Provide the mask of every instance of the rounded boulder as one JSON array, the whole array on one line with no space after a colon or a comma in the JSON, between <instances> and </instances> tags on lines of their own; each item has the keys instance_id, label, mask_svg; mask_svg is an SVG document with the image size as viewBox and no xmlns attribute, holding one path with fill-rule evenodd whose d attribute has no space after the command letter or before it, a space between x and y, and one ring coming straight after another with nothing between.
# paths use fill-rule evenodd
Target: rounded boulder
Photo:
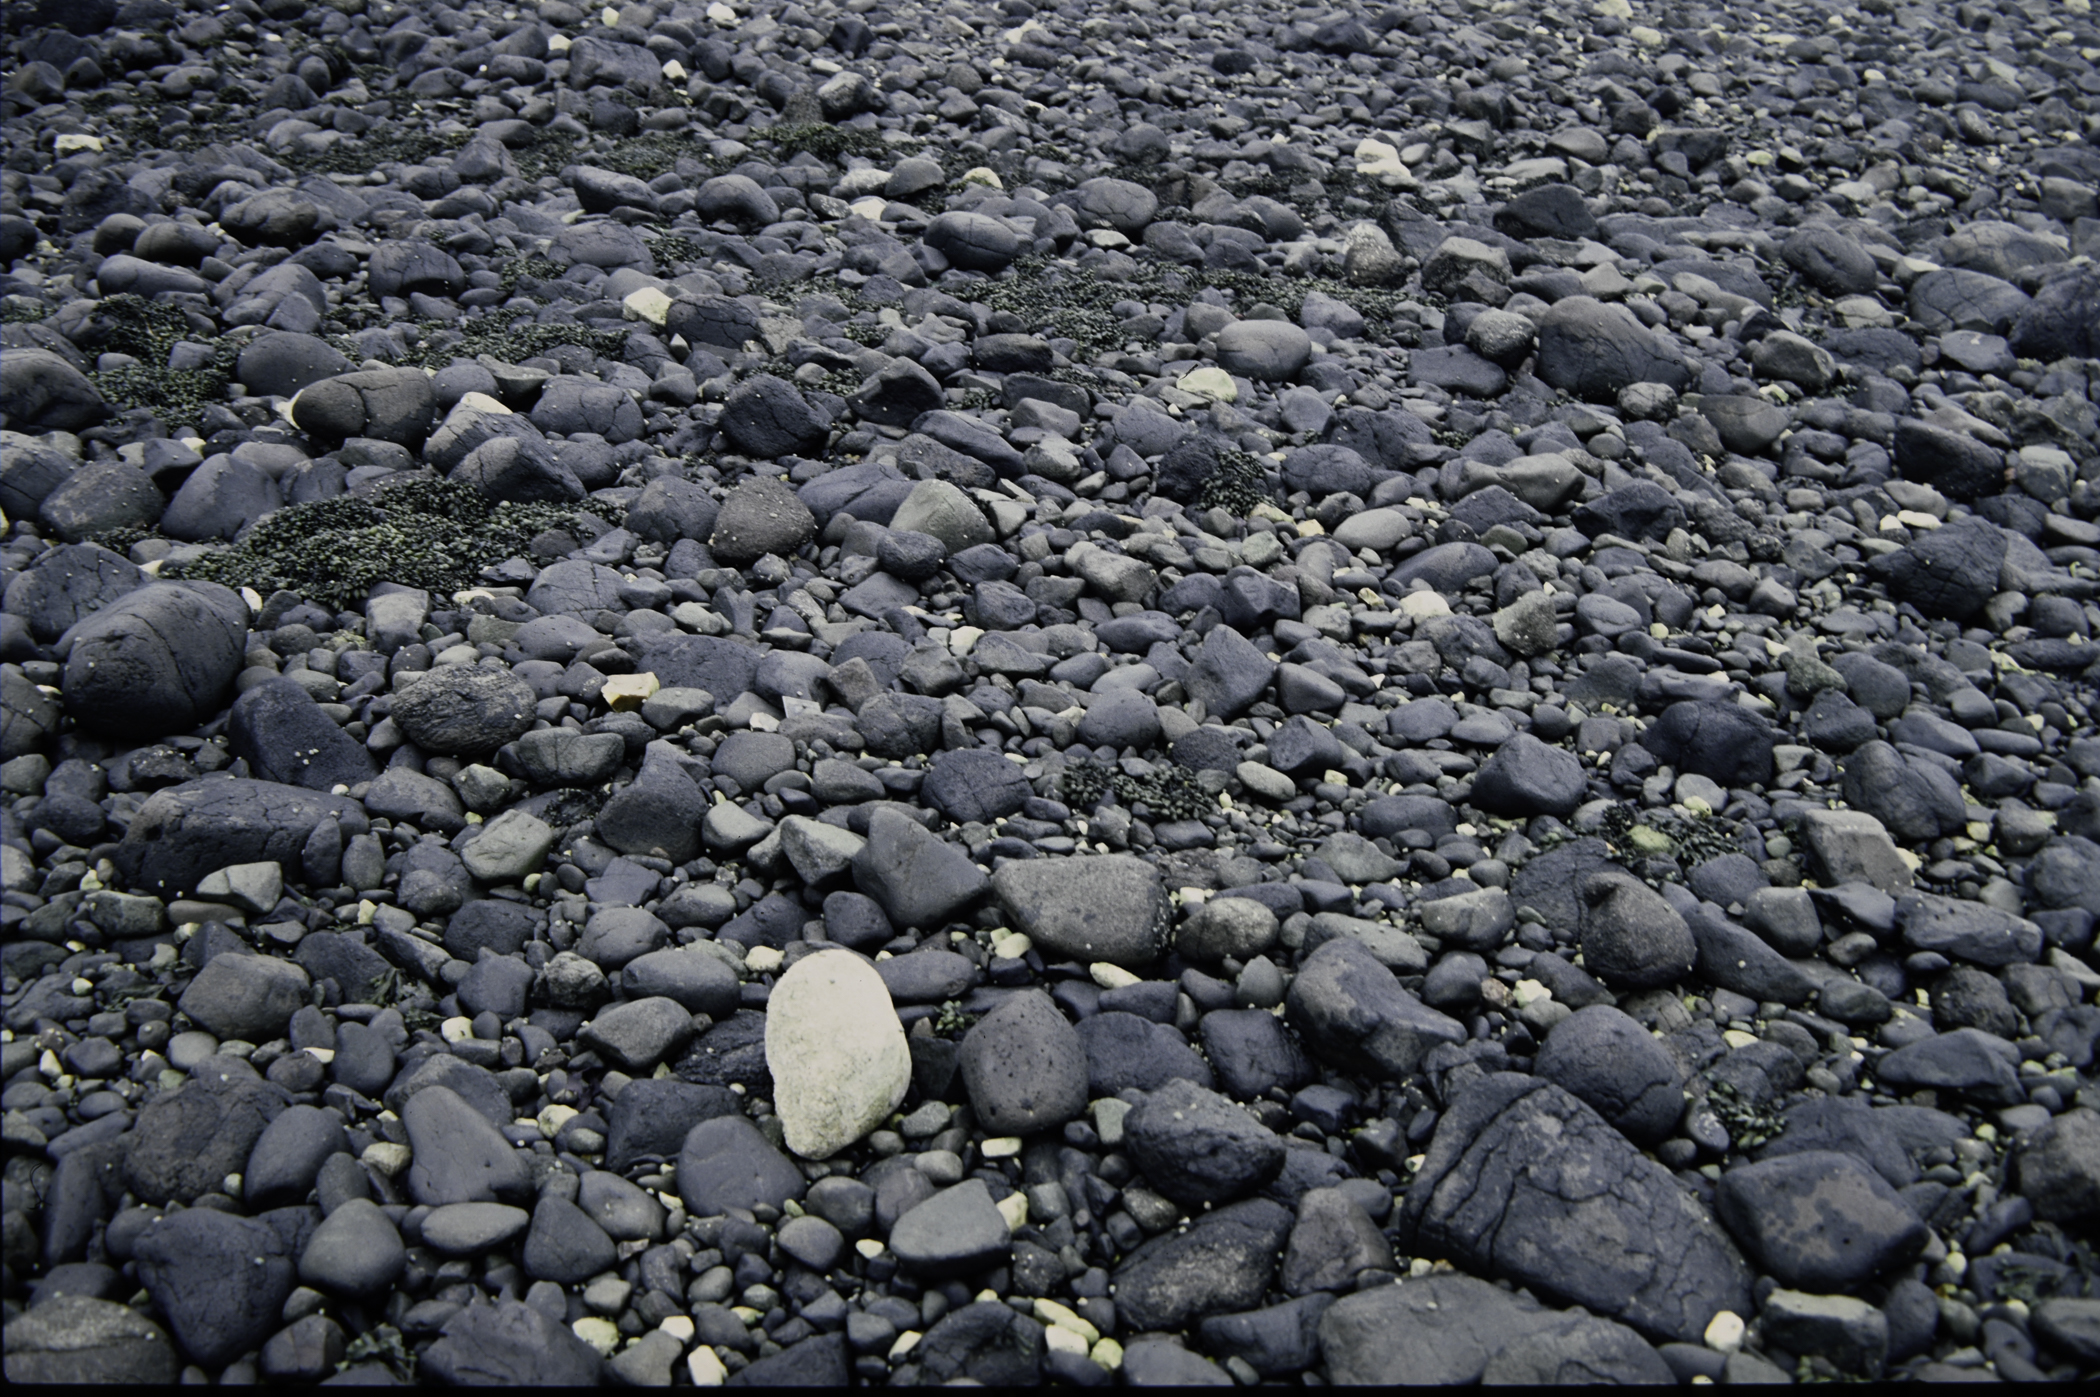
<instances>
[{"instance_id":1,"label":"rounded boulder","mask_svg":"<svg viewBox=\"0 0 2100 1397\"><path fill-rule=\"evenodd\" d=\"M809 1160L827 1158L873 1131L902 1102L911 1079L911 1055L886 985L870 963L850 951L824 951L797 961L776 983L766 1008L766 1061L774 1080L774 1097L789 1149Z\"/></svg>"}]
</instances>

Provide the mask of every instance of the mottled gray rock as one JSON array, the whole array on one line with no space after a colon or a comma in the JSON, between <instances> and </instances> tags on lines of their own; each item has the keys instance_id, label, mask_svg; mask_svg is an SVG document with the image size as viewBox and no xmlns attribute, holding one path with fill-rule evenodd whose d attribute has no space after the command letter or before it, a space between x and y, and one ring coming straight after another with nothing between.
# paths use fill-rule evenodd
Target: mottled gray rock
<instances>
[{"instance_id":1,"label":"mottled gray rock","mask_svg":"<svg viewBox=\"0 0 2100 1397\"><path fill-rule=\"evenodd\" d=\"M1231 1201L1267 1183L1283 1168L1285 1150L1281 1139L1232 1101L1184 1079L1175 1079L1148 1094L1125 1118L1125 1140L1128 1153L1162 1194L1190 1207Z\"/></svg>"},{"instance_id":2,"label":"mottled gray rock","mask_svg":"<svg viewBox=\"0 0 2100 1397\"><path fill-rule=\"evenodd\" d=\"M1696 1342L1719 1310L1750 1313L1750 1271L1712 1216L1659 1165L1641 1154L1590 1108L1554 1084L1513 1073L1495 1073L1467 1088L1439 1120L1426 1159L1404 1199L1402 1224L1413 1229L1420 1249L1431 1249L1633 1326L1651 1338Z\"/></svg>"},{"instance_id":3,"label":"mottled gray rock","mask_svg":"<svg viewBox=\"0 0 2100 1397\"><path fill-rule=\"evenodd\" d=\"M263 1043L279 1036L295 1011L308 1000L309 981L306 972L297 965L266 955L228 954L217 956L196 975L178 1003L182 1011L221 1038Z\"/></svg>"},{"instance_id":4,"label":"mottled gray rock","mask_svg":"<svg viewBox=\"0 0 2100 1397\"><path fill-rule=\"evenodd\" d=\"M971 1103L983 1128L995 1134L1025 1135L1057 1127L1081 1114L1087 1099L1087 1065L1079 1037L1066 1017L1040 991L1015 994L973 1025L961 1043L958 1063Z\"/></svg>"},{"instance_id":5,"label":"mottled gray rock","mask_svg":"<svg viewBox=\"0 0 2100 1397\"><path fill-rule=\"evenodd\" d=\"M1175 1330L1207 1315L1244 1310L1259 1302L1275 1273L1277 1254L1293 1224L1291 1213L1271 1200L1256 1198L1206 1212L1185 1229L1165 1233L1137 1247L1114 1270L1118 1318L1136 1331Z\"/></svg>"},{"instance_id":6,"label":"mottled gray rock","mask_svg":"<svg viewBox=\"0 0 2100 1397\"><path fill-rule=\"evenodd\" d=\"M405 734L425 751L469 760L483 757L522 735L535 719L537 699L530 685L507 671L448 666L429 671L395 692L391 716Z\"/></svg>"},{"instance_id":7,"label":"mottled gray rock","mask_svg":"<svg viewBox=\"0 0 2100 1397\"><path fill-rule=\"evenodd\" d=\"M1910 1260L1927 1244L1928 1230L1882 1177L1847 1153L1808 1151L1734 1167L1723 1174L1715 1191L1715 1210L1748 1252L1783 1285L1820 1293L1843 1292Z\"/></svg>"},{"instance_id":8,"label":"mottled gray rock","mask_svg":"<svg viewBox=\"0 0 2100 1397\"><path fill-rule=\"evenodd\" d=\"M1548 1315L1537 1303L1464 1273L1431 1275L1346 1296L1328 1307L1318 1322L1319 1345L1328 1381L1341 1386L1440 1386L1476 1383L1492 1358Z\"/></svg>"},{"instance_id":9,"label":"mottled gray rock","mask_svg":"<svg viewBox=\"0 0 2100 1397\"><path fill-rule=\"evenodd\" d=\"M993 875L992 888L1012 926L1050 953L1087 962L1107 961L1124 967L1153 963L1164 950L1171 915L1159 874L1151 865L1128 855L1017 861L1008 864Z\"/></svg>"},{"instance_id":10,"label":"mottled gray rock","mask_svg":"<svg viewBox=\"0 0 2100 1397\"><path fill-rule=\"evenodd\" d=\"M249 616L245 602L232 590L212 583L157 583L143 587L102 608L75 628L62 684L67 712L79 723L136 741L195 727L218 712L239 669Z\"/></svg>"},{"instance_id":11,"label":"mottled gray rock","mask_svg":"<svg viewBox=\"0 0 2100 1397\"><path fill-rule=\"evenodd\" d=\"M1290 1020L1314 1052L1347 1069L1376 1072L1399 1080L1415 1073L1425 1055L1439 1043L1462 1043L1466 1034L1461 1024L1415 999L1361 941L1340 936L1320 946L1308 957L1290 986L1286 1003Z\"/></svg>"},{"instance_id":12,"label":"mottled gray rock","mask_svg":"<svg viewBox=\"0 0 2100 1397\"><path fill-rule=\"evenodd\" d=\"M1618 1009L1605 1005L1592 1005L1576 1011L1551 1029L1537 1057L1535 1071L1585 1102L1636 1144L1651 1147L1669 1136L1683 1112L1682 1077L1670 1055L1640 1024Z\"/></svg>"},{"instance_id":13,"label":"mottled gray rock","mask_svg":"<svg viewBox=\"0 0 2100 1397\"><path fill-rule=\"evenodd\" d=\"M160 1327L129 1306L84 1295L56 1295L11 1318L4 1331L5 1375L10 1384L171 1386L180 1366L173 1346Z\"/></svg>"},{"instance_id":14,"label":"mottled gray rock","mask_svg":"<svg viewBox=\"0 0 2100 1397\"><path fill-rule=\"evenodd\" d=\"M256 1347L280 1325L283 1306L296 1281L294 1261L283 1235L266 1219L244 1218L206 1208L194 1208L156 1221L134 1246L140 1281L164 1316L179 1347L195 1363L217 1367Z\"/></svg>"},{"instance_id":15,"label":"mottled gray rock","mask_svg":"<svg viewBox=\"0 0 2100 1397\"><path fill-rule=\"evenodd\" d=\"M595 1386L602 1366L598 1353L559 1321L515 1300L499 1298L492 1304L470 1304L447 1321L438 1340L421 1356L421 1370L444 1382L459 1385L514 1387L541 1385L563 1387Z\"/></svg>"},{"instance_id":16,"label":"mottled gray rock","mask_svg":"<svg viewBox=\"0 0 2100 1397\"><path fill-rule=\"evenodd\" d=\"M1689 974L1697 960L1698 946L1684 918L1659 895L1622 870L1591 872L1580 884L1580 937L1586 968L1607 985L1620 989L1635 990L1671 984Z\"/></svg>"}]
</instances>

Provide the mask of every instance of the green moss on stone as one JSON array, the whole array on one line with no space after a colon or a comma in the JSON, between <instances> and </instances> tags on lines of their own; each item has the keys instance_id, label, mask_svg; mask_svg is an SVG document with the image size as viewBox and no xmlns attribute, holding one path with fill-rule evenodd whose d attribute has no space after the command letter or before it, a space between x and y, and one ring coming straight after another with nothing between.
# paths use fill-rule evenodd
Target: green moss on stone
<instances>
[{"instance_id":1,"label":"green moss on stone","mask_svg":"<svg viewBox=\"0 0 2100 1397\"><path fill-rule=\"evenodd\" d=\"M806 151L830 162L847 155L877 156L898 153L876 133L862 129L813 122L809 123L784 123L754 132L754 140L769 140L787 151Z\"/></svg>"},{"instance_id":2,"label":"green moss on stone","mask_svg":"<svg viewBox=\"0 0 2100 1397\"><path fill-rule=\"evenodd\" d=\"M175 344L195 338L195 332L179 306L149 301L131 292L103 298L96 311L108 330L99 350L132 356L139 363L96 372L90 376L105 400L120 410L145 407L166 419L194 419L209 405L225 402L226 387L232 378L238 346L222 340L211 343L212 354L203 367L179 370L166 367Z\"/></svg>"},{"instance_id":3,"label":"green moss on stone","mask_svg":"<svg viewBox=\"0 0 2100 1397\"><path fill-rule=\"evenodd\" d=\"M253 588L266 596L277 590L293 591L320 605L341 609L359 604L375 583L387 581L443 594L474 585L483 567L524 552L532 536L573 519L573 510L545 504L492 503L470 485L425 478L388 486L372 496L343 497L285 508L262 519L234 545L212 552L180 569L181 576Z\"/></svg>"},{"instance_id":4,"label":"green moss on stone","mask_svg":"<svg viewBox=\"0 0 2100 1397\"><path fill-rule=\"evenodd\" d=\"M1218 469L1203 485L1197 501L1198 509L1221 508L1234 515L1244 516L1270 497L1266 475L1259 459L1243 450L1220 451Z\"/></svg>"}]
</instances>

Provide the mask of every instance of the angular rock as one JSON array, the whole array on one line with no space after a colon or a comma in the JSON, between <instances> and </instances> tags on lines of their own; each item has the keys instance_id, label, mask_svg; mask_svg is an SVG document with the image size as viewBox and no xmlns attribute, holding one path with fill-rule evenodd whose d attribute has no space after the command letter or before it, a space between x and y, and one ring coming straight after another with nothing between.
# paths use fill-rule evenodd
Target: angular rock
<instances>
[{"instance_id":1,"label":"angular rock","mask_svg":"<svg viewBox=\"0 0 2100 1397\"><path fill-rule=\"evenodd\" d=\"M1734 1167L1723 1174L1715 1190L1715 1208L1721 1219L1763 1269L1788 1287L1820 1293L1844 1292L1912 1259L1927 1243L1928 1231L1883 1178L1848 1154L1810 1151Z\"/></svg>"},{"instance_id":2,"label":"angular rock","mask_svg":"<svg viewBox=\"0 0 2100 1397\"><path fill-rule=\"evenodd\" d=\"M1285 1151L1281 1139L1229 1099L1178 1078L1147 1094L1125 1119L1125 1146L1133 1160L1162 1194L1190 1207L1232 1201L1271 1181L1283 1167Z\"/></svg>"},{"instance_id":3,"label":"angular rock","mask_svg":"<svg viewBox=\"0 0 2100 1397\"><path fill-rule=\"evenodd\" d=\"M1010 862L992 877L992 889L1012 926L1050 953L1088 963L1102 961L1128 967L1151 964L1164 950L1172 916L1159 875L1154 867L1130 855L1091 856Z\"/></svg>"},{"instance_id":4,"label":"angular rock","mask_svg":"<svg viewBox=\"0 0 2100 1397\"><path fill-rule=\"evenodd\" d=\"M1411 1076L1436 1044L1464 1042L1464 1026L1415 999L1363 943L1343 936L1324 943L1308 957L1290 986L1286 1001L1289 1018L1315 1053L1351 1070L1375 1072L1396 1080Z\"/></svg>"},{"instance_id":5,"label":"angular rock","mask_svg":"<svg viewBox=\"0 0 2100 1397\"><path fill-rule=\"evenodd\" d=\"M1553 1084L1514 1073L1495 1073L1469 1086L1439 1120L1427 1157L1405 1197L1401 1215L1417 1244L1622 1322L1657 1340L1698 1341L1716 1312L1751 1313L1750 1272L1732 1243L1701 1204L1580 1101Z\"/></svg>"},{"instance_id":6,"label":"angular rock","mask_svg":"<svg viewBox=\"0 0 2100 1397\"><path fill-rule=\"evenodd\" d=\"M695 1217L721 1217L729 1208L750 1209L762 1203L777 1209L789 1199L800 1199L806 1186L801 1171L767 1141L756 1125L741 1115L726 1115L694 1124L685 1138L677 1163L678 1190L689 1214Z\"/></svg>"},{"instance_id":7,"label":"angular rock","mask_svg":"<svg viewBox=\"0 0 2100 1397\"><path fill-rule=\"evenodd\" d=\"M1137 1331L1176 1330L1207 1315L1244 1310L1260 1301L1275 1273L1277 1255L1293 1223L1289 1210L1259 1197L1206 1212L1185 1229L1162 1234L1137 1247L1115 1268L1115 1296L1119 1320Z\"/></svg>"},{"instance_id":8,"label":"angular rock","mask_svg":"<svg viewBox=\"0 0 2100 1397\"><path fill-rule=\"evenodd\" d=\"M890 1233L889 1244L904 1267L915 1274L937 1278L979 1271L1005 1260L1011 1247L1010 1230L982 1180L972 1179L936 1193L901 1216Z\"/></svg>"}]
</instances>

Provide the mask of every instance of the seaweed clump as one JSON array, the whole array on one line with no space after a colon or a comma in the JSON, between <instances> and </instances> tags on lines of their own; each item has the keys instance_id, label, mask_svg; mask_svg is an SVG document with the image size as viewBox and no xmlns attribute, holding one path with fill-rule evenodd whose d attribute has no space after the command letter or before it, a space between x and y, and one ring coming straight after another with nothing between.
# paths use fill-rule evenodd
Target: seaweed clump
<instances>
[{"instance_id":1,"label":"seaweed clump","mask_svg":"<svg viewBox=\"0 0 2100 1397\"><path fill-rule=\"evenodd\" d=\"M1217 469L1205 480L1196 502L1198 509L1221 508L1234 515L1245 516L1270 496L1261 461L1250 453L1238 450L1219 451Z\"/></svg>"},{"instance_id":2,"label":"seaweed clump","mask_svg":"<svg viewBox=\"0 0 2100 1397\"><path fill-rule=\"evenodd\" d=\"M130 356L139 362L93 373L91 377L104 399L119 409L145 408L172 419L194 419L206 406L225 401L226 386L232 381L237 350L233 344L218 341L201 367L177 370L167 366L174 345L195 335L187 318L179 306L152 302L131 292L104 298L96 308L101 350Z\"/></svg>"},{"instance_id":3,"label":"seaweed clump","mask_svg":"<svg viewBox=\"0 0 2100 1397\"><path fill-rule=\"evenodd\" d=\"M1683 867L1693 867L1724 855L1745 853L1738 825L1716 816L1686 816L1667 809L1639 809L1623 801L1607 809L1599 819L1600 832L1616 853L1651 862L1670 858Z\"/></svg>"},{"instance_id":4,"label":"seaweed clump","mask_svg":"<svg viewBox=\"0 0 2100 1397\"><path fill-rule=\"evenodd\" d=\"M330 142L317 150L295 145L282 154L284 163L312 173L359 174L387 164L414 165L455 154L470 141L473 132L463 129L441 132L404 129L369 131L354 139L345 138Z\"/></svg>"},{"instance_id":5,"label":"seaweed clump","mask_svg":"<svg viewBox=\"0 0 2100 1397\"><path fill-rule=\"evenodd\" d=\"M1080 761L1066 768L1059 776L1060 790L1068 802L1078 809L1091 809L1112 796L1133 807L1143 806L1151 818L1174 821L1197 819L1217 809L1216 798L1204 791L1196 776L1185 768L1169 764L1155 766L1143 776L1133 776L1092 761Z\"/></svg>"},{"instance_id":6,"label":"seaweed clump","mask_svg":"<svg viewBox=\"0 0 2100 1397\"><path fill-rule=\"evenodd\" d=\"M1185 306L1205 288L1226 292L1248 311L1263 303L1295 321L1307 296L1316 290L1353 307L1366 318L1365 337L1380 344L1409 347L1421 342L1420 303L1400 288L1359 286L1329 277L1270 277L1223 269L1184 267L1146 248L1133 253L1134 273L1120 280L1061 265L1040 253L1023 256L1012 264L1012 275L974 281L953 291L954 295L1018 317L1033 330L1048 330L1096 353L1121 349L1127 337L1114 307L1120 302L1155 302L1171 308Z\"/></svg>"},{"instance_id":7,"label":"seaweed clump","mask_svg":"<svg viewBox=\"0 0 2100 1397\"><path fill-rule=\"evenodd\" d=\"M805 151L821 159L832 161L846 155L872 156L892 152L890 146L876 132L853 127L836 126L821 122L780 124L758 131L757 137L769 140L788 151Z\"/></svg>"},{"instance_id":8,"label":"seaweed clump","mask_svg":"<svg viewBox=\"0 0 2100 1397\"><path fill-rule=\"evenodd\" d=\"M1715 1081L1709 1087L1708 1106L1724 1126L1736 1151L1746 1153L1760 1148L1784 1133L1788 1123L1782 1113L1752 1101L1740 1093L1733 1084L1725 1081Z\"/></svg>"},{"instance_id":9,"label":"seaweed clump","mask_svg":"<svg viewBox=\"0 0 2100 1397\"><path fill-rule=\"evenodd\" d=\"M465 483L423 479L394 484L369 497L344 497L287 507L261 519L234 544L183 565L182 576L253 588L265 595L281 590L294 591L321 605L339 609L359 603L373 585L384 580L445 594L474 584L483 566L522 553L535 534L573 522L573 511L560 506L491 501Z\"/></svg>"},{"instance_id":10,"label":"seaweed clump","mask_svg":"<svg viewBox=\"0 0 2100 1397\"><path fill-rule=\"evenodd\" d=\"M417 1368L417 1355L409 1349L398 1329L391 1325L382 1324L350 1340L336 1366L336 1372L340 1373L363 1364L383 1365L400 1383L414 1382Z\"/></svg>"},{"instance_id":11,"label":"seaweed clump","mask_svg":"<svg viewBox=\"0 0 2100 1397\"><path fill-rule=\"evenodd\" d=\"M507 307L491 311L456 328L434 321L418 322L419 336L416 348L398 359L402 365L437 369L447 366L456 358L472 358L483 353L514 364L543 353L558 345L574 345L602 357L619 358L625 351L631 330L598 329L577 322L517 322L529 312L523 307Z\"/></svg>"}]
</instances>

